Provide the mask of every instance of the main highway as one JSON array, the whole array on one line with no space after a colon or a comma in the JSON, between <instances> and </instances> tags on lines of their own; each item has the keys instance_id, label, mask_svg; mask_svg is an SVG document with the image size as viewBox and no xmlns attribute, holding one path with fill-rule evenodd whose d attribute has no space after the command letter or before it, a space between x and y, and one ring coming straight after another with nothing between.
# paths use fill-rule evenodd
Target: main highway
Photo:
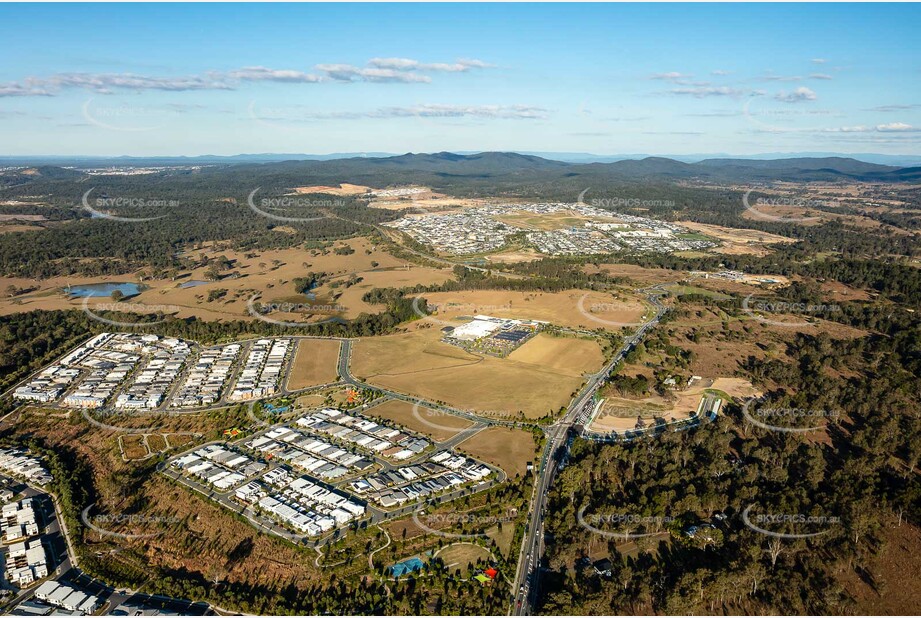
<instances>
[{"instance_id":1,"label":"main highway","mask_svg":"<svg viewBox=\"0 0 921 618\"><path fill-rule=\"evenodd\" d=\"M512 611L514 615L529 615L538 593L539 575L543 550L544 527L543 516L550 488L560 463L567 455L572 440L571 431L587 420L593 408L595 395L616 365L658 324L666 309L659 298L666 293L657 285L646 289L647 299L655 309L655 315L624 340L620 349L603 369L591 377L573 400L564 416L545 430L546 443L542 455L528 512L530 516L527 522L513 586L514 604Z\"/></svg>"}]
</instances>

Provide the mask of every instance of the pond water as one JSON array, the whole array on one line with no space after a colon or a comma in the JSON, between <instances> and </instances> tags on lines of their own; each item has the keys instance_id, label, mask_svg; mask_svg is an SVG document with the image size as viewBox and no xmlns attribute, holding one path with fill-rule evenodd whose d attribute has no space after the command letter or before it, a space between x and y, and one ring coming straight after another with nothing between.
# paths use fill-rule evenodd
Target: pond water
<instances>
[{"instance_id":1,"label":"pond water","mask_svg":"<svg viewBox=\"0 0 921 618\"><path fill-rule=\"evenodd\" d=\"M105 283L100 283L71 286L64 290L72 297L80 298L89 297L108 297L116 290L120 290L125 297L129 297L139 294L141 291L139 284L128 282L109 282Z\"/></svg>"}]
</instances>

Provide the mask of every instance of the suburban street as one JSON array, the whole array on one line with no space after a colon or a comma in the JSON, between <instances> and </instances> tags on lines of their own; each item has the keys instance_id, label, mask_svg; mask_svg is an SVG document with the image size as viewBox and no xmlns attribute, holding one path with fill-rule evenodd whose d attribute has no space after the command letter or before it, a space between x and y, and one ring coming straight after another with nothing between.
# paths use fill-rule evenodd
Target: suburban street
<instances>
[{"instance_id":1,"label":"suburban street","mask_svg":"<svg viewBox=\"0 0 921 618\"><path fill-rule=\"evenodd\" d=\"M592 375L572 401L564 416L551 425L541 426L547 439L538 467L513 588L514 600L513 612L517 615L528 615L537 597L538 576L543 552L543 513L549 492L561 461L565 460L576 431L589 421L595 402L595 395L615 367L658 323L666 309L659 300L666 292L658 285L641 291L655 310L655 315L624 339L622 346L600 371ZM470 420L475 424L435 446L439 450L452 448L489 426L517 426L522 422L496 419L373 385L359 380L350 371L352 344L358 339L312 336L292 336L291 339L332 339L340 342L338 362L339 382L294 390L288 389L287 384L293 362L294 352L287 358L278 391L273 397L296 395L336 385L349 385L379 393L383 398L368 405L368 410L389 399L400 400L427 409ZM323 538L311 539L294 534L248 507L231 500L234 491L219 492L184 477L161 463L160 472L192 490L202 494L244 517L257 527L268 533L319 548L341 536L342 532L332 533ZM506 473L497 467L489 465L497 473L494 477L475 486L461 488L430 499L426 502L409 504L388 511L369 505L366 526L413 514L430 503L442 504L472 493L483 491L507 479ZM219 402L203 408L171 411L157 410L161 414L186 414L228 407L226 392ZM392 466L375 457L385 470ZM127 433L146 431L118 428ZM252 342L246 340L242 354ZM344 483L329 484L333 489ZM271 428L268 423L260 432ZM235 367L234 378L240 370Z\"/></svg>"}]
</instances>

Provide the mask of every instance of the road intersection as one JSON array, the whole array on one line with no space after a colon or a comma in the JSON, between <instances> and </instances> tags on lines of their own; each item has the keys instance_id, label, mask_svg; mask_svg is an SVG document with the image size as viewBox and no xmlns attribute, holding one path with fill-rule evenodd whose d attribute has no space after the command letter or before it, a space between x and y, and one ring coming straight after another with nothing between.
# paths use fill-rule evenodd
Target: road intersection
<instances>
[{"instance_id":1,"label":"road intersection","mask_svg":"<svg viewBox=\"0 0 921 618\"><path fill-rule=\"evenodd\" d=\"M528 615L537 599L540 565L543 554L543 515L551 485L561 462L567 454L578 427L588 419L594 407L595 395L615 368L658 323L666 310L660 299L666 292L659 286L654 286L645 290L648 300L656 309L655 315L624 340L620 349L601 371L591 376L582 389L573 400L564 416L555 423L545 429L546 443L542 454L528 511L529 515L519 556L517 572L513 586L514 606L512 611L514 615Z\"/></svg>"},{"instance_id":2,"label":"road intersection","mask_svg":"<svg viewBox=\"0 0 921 618\"><path fill-rule=\"evenodd\" d=\"M624 340L619 350L600 371L592 375L572 401L564 416L551 425L523 421L501 420L372 385L356 378L350 371L352 346L357 338L292 335L293 340L336 340L340 342L338 365L339 380L335 383L295 390L287 389L287 380L283 378L278 392L266 399L295 395L338 385L347 385L376 392L388 399L401 400L423 408L470 420L475 424L440 444L438 448L452 448L488 426L536 426L544 432L546 440L537 471L512 591L514 604L512 610L515 615L529 614L537 597L540 565L543 553L543 517L549 491L560 463L564 459L575 436L589 420L595 403L595 395L613 371L659 322L666 310L660 299L666 293L661 284L644 290L650 303L655 309L655 315ZM256 513L230 500L230 491L222 494L197 486L173 471L162 467L161 471L174 480L221 503L267 532L284 537L295 537L275 523L255 518ZM418 504L412 504L389 511L370 507L367 525L371 525L410 514L422 507ZM482 491L507 479L505 472L494 467L498 472L496 477L476 487L459 489L434 499L439 504L467 495L473 490ZM171 412L166 414L185 414L227 408L231 404L223 399L209 407ZM314 546L321 546L339 537L329 536L312 542ZM290 358L285 365L285 376L289 373L292 362ZM290 539L296 542L304 541L302 537Z\"/></svg>"}]
</instances>

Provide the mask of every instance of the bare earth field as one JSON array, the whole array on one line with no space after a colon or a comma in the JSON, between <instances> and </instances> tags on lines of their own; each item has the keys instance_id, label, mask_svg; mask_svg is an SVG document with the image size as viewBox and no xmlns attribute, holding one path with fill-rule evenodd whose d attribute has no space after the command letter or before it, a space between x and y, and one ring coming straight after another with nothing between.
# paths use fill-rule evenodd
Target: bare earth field
<instances>
[{"instance_id":1,"label":"bare earth field","mask_svg":"<svg viewBox=\"0 0 921 618\"><path fill-rule=\"evenodd\" d=\"M485 259L490 262L500 264L505 264L536 261L534 260L544 259L545 255L532 249L510 249L502 252L486 255Z\"/></svg>"},{"instance_id":2,"label":"bare earth field","mask_svg":"<svg viewBox=\"0 0 921 618\"><path fill-rule=\"evenodd\" d=\"M668 269L646 268L639 266L627 264L602 264L597 267L589 264L584 267L584 271L588 274L594 274L599 272L603 272L611 276L629 278L642 285L677 281L688 274L686 271L677 271Z\"/></svg>"},{"instance_id":3,"label":"bare earth field","mask_svg":"<svg viewBox=\"0 0 921 618\"><path fill-rule=\"evenodd\" d=\"M328 383L335 381L337 377L337 367L340 345L339 341L329 340L299 339L297 345L297 350L288 379L287 386L288 390L296 390Z\"/></svg>"},{"instance_id":4,"label":"bare earth field","mask_svg":"<svg viewBox=\"0 0 921 618\"><path fill-rule=\"evenodd\" d=\"M603 364L604 360L601 349L594 341L550 336L545 333L540 333L510 354L507 359L520 362L538 365L556 371L576 371L584 373L594 371Z\"/></svg>"},{"instance_id":5,"label":"bare earth field","mask_svg":"<svg viewBox=\"0 0 921 618\"><path fill-rule=\"evenodd\" d=\"M480 205L483 201L474 199L453 197L435 192L427 187L416 187L424 190L421 192L406 196L375 196L368 205L370 207L388 210L421 209L428 211L460 210Z\"/></svg>"},{"instance_id":6,"label":"bare earth field","mask_svg":"<svg viewBox=\"0 0 921 618\"><path fill-rule=\"evenodd\" d=\"M425 294L427 303L438 307L436 317L442 320L451 320L460 316L483 314L500 317L547 321L560 326L593 329L610 327L612 323L627 323L642 322L647 309L643 301L634 295L625 292L622 300L617 300L610 294L572 290L554 293L536 292L522 292L495 290L444 292Z\"/></svg>"},{"instance_id":7,"label":"bare earth field","mask_svg":"<svg viewBox=\"0 0 921 618\"><path fill-rule=\"evenodd\" d=\"M421 407L417 408L412 404L399 400L391 400L367 410L366 415L381 417L416 432L430 436L433 440L442 441L449 439L462 430L473 425L471 421L445 413Z\"/></svg>"},{"instance_id":8,"label":"bare earth field","mask_svg":"<svg viewBox=\"0 0 921 618\"><path fill-rule=\"evenodd\" d=\"M779 243L791 243L796 241L789 238L754 230L732 228L686 221L678 221L681 225L693 230L716 238L723 242L722 246L713 249L714 252L732 255L746 254L767 255L770 251L769 245Z\"/></svg>"},{"instance_id":9,"label":"bare earth field","mask_svg":"<svg viewBox=\"0 0 921 618\"><path fill-rule=\"evenodd\" d=\"M568 403L572 395L583 383L582 368L554 369L509 358L480 357L440 341L441 331L433 327L395 335L362 339L353 346L351 370L356 376L376 385L432 400L444 402L455 407L505 417L515 417L520 412L529 418L538 418L557 411ZM586 342L569 338L561 340L582 350Z\"/></svg>"},{"instance_id":10,"label":"bare earth field","mask_svg":"<svg viewBox=\"0 0 921 618\"><path fill-rule=\"evenodd\" d=\"M532 434L524 430L504 427L490 427L481 431L458 446L459 449L471 455L500 467L512 478L519 474L523 475L526 471L526 464L534 460L537 453L536 445Z\"/></svg>"},{"instance_id":11,"label":"bare earth field","mask_svg":"<svg viewBox=\"0 0 921 618\"><path fill-rule=\"evenodd\" d=\"M769 277L775 279L779 282L775 284L762 284L753 277L738 281L714 278L695 277L687 279L690 285L683 286L679 285L669 287L676 290L680 288L697 289L704 293L708 291L721 295L728 294L736 294L744 297L750 294L763 294L762 289L774 289L787 286L790 281L785 277L772 275Z\"/></svg>"},{"instance_id":12,"label":"bare earth field","mask_svg":"<svg viewBox=\"0 0 921 618\"><path fill-rule=\"evenodd\" d=\"M0 234L34 231L38 231L44 229L43 227L34 225L10 223L11 224L6 224L0 225Z\"/></svg>"},{"instance_id":13,"label":"bare earth field","mask_svg":"<svg viewBox=\"0 0 921 618\"><path fill-rule=\"evenodd\" d=\"M856 289L836 281L827 280L819 284L821 289L824 294L828 294L833 301L865 301L871 298L868 292L865 290Z\"/></svg>"},{"instance_id":14,"label":"bare earth field","mask_svg":"<svg viewBox=\"0 0 921 618\"><path fill-rule=\"evenodd\" d=\"M719 390L737 399L749 398L762 395L748 380L737 378L716 378L697 381L690 387L669 393L669 397L663 397L656 394L640 399L631 399L616 397L606 398L602 408L592 423L591 429L601 432L630 430L634 428L638 416L648 420L655 418L663 418L667 421L679 420L687 418L696 411L702 397L707 389Z\"/></svg>"},{"instance_id":15,"label":"bare earth field","mask_svg":"<svg viewBox=\"0 0 921 618\"><path fill-rule=\"evenodd\" d=\"M338 186L327 186L319 185L311 186L295 187L294 190L297 194L316 194L320 193L325 194L347 196L364 194L372 189L369 187L347 183L343 183Z\"/></svg>"}]
</instances>

